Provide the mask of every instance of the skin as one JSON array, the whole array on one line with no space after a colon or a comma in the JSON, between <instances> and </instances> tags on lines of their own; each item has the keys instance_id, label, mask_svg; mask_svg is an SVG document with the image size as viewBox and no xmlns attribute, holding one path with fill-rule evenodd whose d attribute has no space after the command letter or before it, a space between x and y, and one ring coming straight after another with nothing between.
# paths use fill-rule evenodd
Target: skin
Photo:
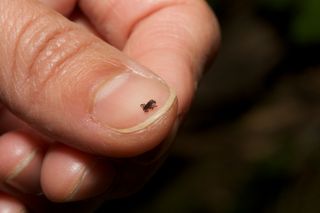
<instances>
[{"instance_id":1,"label":"skin","mask_svg":"<svg viewBox=\"0 0 320 213\"><path fill-rule=\"evenodd\" d=\"M0 133L0 203L15 212L19 209L27 208L37 212L81 210L85 212L92 211L105 200L125 196L139 189L155 171L164 159L172 138L183 116L189 108L199 78L209 57L213 57L218 49L220 36L217 21L205 1L199 0L164 0L160 1L126 0L43 0L40 2L32 0L1 0L0 5L1 23L0 37L3 42L0 45ZM98 79L111 79L129 65L148 73L154 73L162 78L169 88L177 93L164 112L152 110L155 115L159 112L158 120L150 122L146 125L138 125L139 131L118 131L103 125L96 125L95 121L82 123L82 106L89 106L92 98L88 84L92 82L103 82ZM40 57L50 54L65 66L63 70L58 66L48 66L49 61ZM64 42L62 48L54 48L60 40ZM69 55L64 53L74 47L78 48ZM145 113L141 116L156 117ZM159 92L159 96L168 97L163 93ZM68 201L79 201L70 205ZM148 91L150 86L141 91Z\"/></svg>"}]
</instances>

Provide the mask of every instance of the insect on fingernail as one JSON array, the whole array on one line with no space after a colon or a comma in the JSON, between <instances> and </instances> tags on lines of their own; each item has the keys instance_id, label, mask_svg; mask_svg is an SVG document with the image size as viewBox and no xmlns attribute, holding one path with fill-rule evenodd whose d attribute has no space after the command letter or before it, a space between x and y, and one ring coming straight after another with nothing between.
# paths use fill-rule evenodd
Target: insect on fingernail
<instances>
[{"instance_id":1,"label":"insect on fingernail","mask_svg":"<svg viewBox=\"0 0 320 213\"><path fill-rule=\"evenodd\" d=\"M157 108L156 101L152 99L150 100L145 104L143 103L144 104L140 104L140 106L144 112L149 112L149 110L153 110L156 106Z\"/></svg>"}]
</instances>

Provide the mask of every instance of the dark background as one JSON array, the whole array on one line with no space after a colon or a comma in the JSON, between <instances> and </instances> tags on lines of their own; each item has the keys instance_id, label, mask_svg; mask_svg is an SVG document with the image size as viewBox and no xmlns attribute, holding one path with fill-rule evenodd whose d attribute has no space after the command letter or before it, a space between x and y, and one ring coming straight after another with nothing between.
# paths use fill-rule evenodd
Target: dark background
<instances>
[{"instance_id":1,"label":"dark background","mask_svg":"<svg viewBox=\"0 0 320 213\"><path fill-rule=\"evenodd\" d=\"M214 9L221 24L223 40L220 52L213 65L201 83L191 110L179 132L170 156L163 166L142 191L128 198L107 203L99 212L176 213L258 213L262 212L271 213L307 213L320 212L320 45L320 0L213 0L209 2Z\"/></svg>"}]
</instances>

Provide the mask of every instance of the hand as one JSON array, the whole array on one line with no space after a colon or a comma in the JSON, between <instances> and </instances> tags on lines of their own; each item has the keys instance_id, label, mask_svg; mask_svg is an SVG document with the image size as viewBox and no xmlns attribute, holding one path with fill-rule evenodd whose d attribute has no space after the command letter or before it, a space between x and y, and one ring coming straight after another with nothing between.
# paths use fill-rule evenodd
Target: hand
<instances>
[{"instance_id":1,"label":"hand","mask_svg":"<svg viewBox=\"0 0 320 213\"><path fill-rule=\"evenodd\" d=\"M72 206L93 208L104 200L125 195L136 191L154 172L163 159L170 144L169 140L189 106L197 83L207 57L215 54L219 43L219 29L215 18L206 3L200 0L165 0L161 1L123 0L42 0L42 4L33 0L1 0L0 5L0 39L0 98L2 105L0 117L0 188L0 208L10 210L27 208L41 212L59 208L69 208L56 204L72 201L82 201ZM156 101L155 107L146 112L139 106L152 99Z\"/></svg>"}]
</instances>

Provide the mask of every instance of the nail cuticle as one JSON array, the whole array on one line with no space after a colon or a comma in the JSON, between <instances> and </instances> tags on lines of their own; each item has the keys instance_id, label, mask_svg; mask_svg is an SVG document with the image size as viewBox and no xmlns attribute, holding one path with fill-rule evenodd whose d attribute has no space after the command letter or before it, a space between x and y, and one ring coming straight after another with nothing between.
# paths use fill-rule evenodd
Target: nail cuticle
<instances>
[{"instance_id":1,"label":"nail cuticle","mask_svg":"<svg viewBox=\"0 0 320 213\"><path fill-rule=\"evenodd\" d=\"M98 179L101 181L95 181L95 184L98 184L98 188L92 186L94 185L87 185L88 178L89 178L89 182L92 175L98 175L93 171L101 169L99 161L93 161L95 162L91 162L89 166L83 166L79 172L79 175L77 179L74 183L72 188L71 189L64 200L66 202L75 201L80 199L80 200L89 196L89 197L97 195L107 190L112 184L113 180L112 178L109 182L105 182L105 180L110 180L108 177L103 176L103 179ZM103 169L105 169L107 165L103 164ZM108 176L109 176L113 173L109 171ZM83 190L87 192L84 195ZM92 187L94 188L86 188L88 187ZM94 189L96 190L91 190Z\"/></svg>"},{"instance_id":2,"label":"nail cuticle","mask_svg":"<svg viewBox=\"0 0 320 213\"><path fill-rule=\"evenodd\" d=\"M14 188L21 191L21 192L25 192L25 191L21 185L17 182L16 183L15 178L19 176L24 169L29 166L32 161L36 155L38 151L39 150L35 149L18 163L15 168L11 171L5 180L5 183Z\"/></svg>"},{"instance_id":3,"label":"nail cuticle","mask_svg":"<svg viewBox=\"0 0 320 213\"><path fill-rule=\"evenodd\" d=\"M64 200L65 202L72 201L76 195L79 190L81 186L81 184L83 181L87 173L87 170L85 166L84 165L80 172L80 174L77 180L74 184L72 188Z\"/></svg>"}]
</instances>

